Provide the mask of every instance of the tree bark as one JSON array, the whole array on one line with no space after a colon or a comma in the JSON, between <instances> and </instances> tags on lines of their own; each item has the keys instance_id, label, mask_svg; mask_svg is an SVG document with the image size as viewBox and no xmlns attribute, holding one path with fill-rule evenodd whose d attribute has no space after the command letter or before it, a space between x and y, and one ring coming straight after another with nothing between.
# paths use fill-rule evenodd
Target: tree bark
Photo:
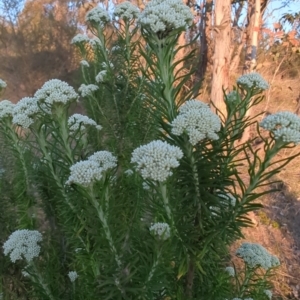
<instances>
[{"instance_id":1,"label":"tree bark","mask_svg":"<svg viewBox=\"0 0 300 300\"><path fill-rule=\"evenodd\" d=\"M230 56L231 24L231 0L215 0L215 19L213 32L214 42L213 68L212 79L211 96L211 100L217 109L225 115L226 115L226 108L223 96L223 89L227 89L229 84L229 74Z\"/></svg>"}]
</instances>

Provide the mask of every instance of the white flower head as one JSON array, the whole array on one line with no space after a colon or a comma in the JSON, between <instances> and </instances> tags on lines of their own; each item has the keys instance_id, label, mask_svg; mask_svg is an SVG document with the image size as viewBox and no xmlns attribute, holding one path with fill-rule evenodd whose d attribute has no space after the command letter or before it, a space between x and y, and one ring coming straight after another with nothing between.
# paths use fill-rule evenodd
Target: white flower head
<instances>
[{"instance_id":1,"label":"white flower head","mask_svg":"<svg viewBox=\"0 0 300 300\"><path fill-rule=\"evenodd\" d=\"M110 17L107 11L99 7L95 7L86 14L86 22L88 22L92 24L94 26L99 26L103 29L105 25L110 22Z\"/></svg>"},{"instance_id":2,"label":"white flower head","mask_svg":"<svg viewBox=\"0 0 300 300\"><path fill-rule=\"evenodd\" d=\"M15 105L11 101L7 100L4 100L0 101L0 120L8 117L12 117L13 111L13 109Z\"/></svg>"},{"instance_id":3,"label":"white flower head","mask_svg":"<svg viewBox=\"0 0 300 300\"><path fill-rule=\"evenodd\" d=\"M83 98L84 97L91 95L100 88L97 85L91 84L88 85L82 84L79 88L78 90Z\"/></svg>"},{"instance_id":4,"label":"white flower head","mask_svg":"<svg viewBox=\"0 0 300 300\"><path fill-rule=\"evenodd\" d=\"M229 276L234 277L235 276L235 272L234 268L229 266L230 267L226 267L225 270L229 275Z\"/></svg>"},{"instance_id":5,"label":"white flower head","mask_svg":"<svg viewBox=\"0 0 300 300\"><path fill-rule=\"evenodd\" d=\"M140 172L143 179L149 179L162 182L166 180L172 173L171 169L179 166L179 160L183 157L183 153L179 147L170 145L166 142L158 140L149 143L149 144L141 146L134 150L132 154L131 162L137 164L136 169Z\"/></svg>"},{"instance_id":6,"label":"white flower head","mask_svg":"<svg viewBox=\"0 0 300 300\"><path fill-rule=\"evenodd\" d=\"M0 90L1 90L7 87L7 85L5 81L1 79L0 80Z\"/></svg>"},{"instance_id":7,"label":"white flower head","mask_svg":"<svg viewBox=\"0 0 300 300\"><path fill-rule=\"evenodd\" d=\"M71 116L70 116L68 120L68 124L70 132L76 132L80 128L81 130L85 130L86 128L86 126L92 126L96 128L97 130L101 130L102 128L102 126L98 125L95 121L86 116L79 114L75 114Z\"/></svg>"},{"instance_id":8,"label":"white flower head","mask_svg":"<svg viewBox=\"0 0 300 300\"><path fill-rule=\"evenodd\" d=\"M85 60L81 60L80 63L81 66L84 67L89 67L90 66L88 62Z\"/></svg>"},{"instance_id":9,"label":"white flower head","mask_svg":"<svg viewBox=\"0 0 300 300\"><path fill-rule=\"evenodd\" d=\"M134 174L134 173L131 169L127 169L124 173L125 175L130 176Z\"/></svg>"},{"instance_id":10,"label":"white flower head","mask_svg":"<svg viewBox=\"0 0 300 300\"><path fill-rule=\"evenodd\" d=\"M32 261L34 257L38 257L40 252L41 247L37 243L42 241L42 237L41 233L35 230L29 230L25 229L23 230L17 230L10 235L8 239L3 246L5 255L9 254L10 258L13 263L20 259L20 260L25 258L27 262Z\"/></svg>"},{"instance_id":11,"label":"white flower head","mask_svg":"<svg viewBox=\"0 0 300 300\"><path fill-rule=\"evenodd\" d=\"M117 159L111 152L107 151L100 151L96 152L88 158L88 162L89 161L95 162L101 167L102 171L107 171L108 169L112 169L116 167L117 165Z\"/></svg>"},{"instance_id":12,"label":"white flower head","mask_svg":"<svg viewBox=\"0 0 300 300\"><path fill-rule=\"evenodd\" d=\"M142 27L148 28L155 33L164 33L167 35L172 30L181 28L184 30L186 27L191 25L193 20L193 15L189 7L182 2L182 0L153 0L148 2L143 12L139 15L138 21Z\"/></svg>"},{"instance_id":13,"label":"white flower head","mask_svg":"<svg viewBox=\"0 0 300 300\"><path fill-rule=\"evenodd\" d=\"M237 83L242 86L244 86L250 88L255 88L261 90L266 90L269 88L269 84L267 82L259 73L253 72L254 73L245 74L241 76L237 79Z\"/></svg>"},{"instance_id":14,"label":"white flower head","mask_svg":"<svg viewBox=\"0 0 300 300\"><path fill-rule=\"evenodd\" d=\"M74 282L79 276L76 271L70 271L68 274L68 276L71 282Z\"/></svg>"},{"instance_id":15,"label":"white flower head","mask_svg":"<svg viewBox=\"0 0 300 300\"><path fill-rule=\"evenodd\" d=\"M107 69L108 69L108 66L106 62L104 62L101 64L102 68ZM109 62L109 66L112 70L114 67L114 66L112 62Z\"/></svg>"},{"instance_id":16,"label":"white flower head","mask_svg":"<svg viewBox=\"0 0 300 300\"><path fill-rule=\"evenodd\" d=\"M264 290L264 294L267 295L268 298L271 299L272 299L272 295L273 295L271 290Z\"/></svg>"},{"instance_id":17,"label":"white flower head","mask_svg":"<svg viewBox=\"0 0 300 300\"><path fill-rule=\"evenodd\" d=\"M79 34L78 34L74 37L73 38L71 42L71 44L80 45L84 44L89 42L90 39L89 38L87 35Z\"/></svg>"},{"instance_id":18,"label":"white flower head","mask_svg":"<svg viewBox=\"0 0 300 300\"><path fill-rule=\"evenodd\" d=\"M13 116L12 122L15 124L20 126L24 128L29 128L34 122L34 117L38 115L39 114L43 113L38 105L38 100L34 97L27 97L23 98L14 106L12 114Z\"/></svg>"},{"instance_id":19,"label":"white flower head","mask_svg":"<svg viewBox=\"0 0 300 300\"><path fill-rule=\"evenodd\" d=\"M69 86L66 82L56 79L53 79L48 81L38 90L37 91L34 96L39 102L40 103L44 103L48 106L51 106L56 103L64 104L68 104L78 99L78 95L75 91L73 87Z\"/></svg>"},{"instance_id":20,"label":"white flower head","mask_svg":"<svg viewBox=\"0 0 300 300\"><path fill-rule=\"evenodd\" d=\"M171 124L172 128L171 132L175 135L180 135L186 132L189 137L189 140L192 145L196 145L200 141L206 138L216 140L220 137L215 133L220 130L221 126L221 122L218 116L212 112L208 105L200 101L196 100L188 100L184 105L180 107L178 116L173 120Z\"/></svg>"},{"instance_id":21,"label":"white flower head","mask_svg":"<svg viewBox=\"0 0 300 300\"><path fill-rule=\"evenodd\" d=\"M235 90L234 90L230 92L226 95L226 101L229 103L235 104L239 102L240 101L240 97L237 91Z\"/></svg>"},{"instance_id":22,"label":"white flower head","mask_svg":"<svg viewBox=\"0 0 300 300\"><path fill-rule=\"evenodd\" d=\"M259 267L261 267L266 270L280 265L280 263L277 257L270 254L265 248L258 244L252 243L243 243L239 249L237 249L236 254L238 257L242 258L247 265L252 268Z\"/></svg>"},{"instance_id":23,"label":"white flower head","mask_svg":"<svg viewBox=\"0 0 300 300\"><path fill-rule=\"evenodd\" d=\"M129 21L137 18L140 12L140 10L134 5L127 1L126 1L116 5L114 12L114 17L117 17L126 21Z\"/></svg>"},{"instance_id":24,"label":"white flower head","mask_svg":"<svg viewBox=\"0 0 300 300\"><path fill-rule=\"evenodd\" d=\"M291 143L300 144L300 117L293 113L287 111L283 111L268 116L261 121L260 125L261 127L272 132L274 135L275 140L281 140L286 143Z\"/></svg>"},{"instance_id":25,"label":"white flower head","mask_svg":"<svg viewBox=\"0 0 300 300\"><path fill-rule=\"evenodd\" d=\"M160 222L152 224L150 228L149 229L151 234L159 240L164 241L170 238L170 228L168 224L166 223L161 223Z\"/></svg>"},{"instance_id":26,"label":"white flower head","mask_svg":"<svg viewBox=\"0 0 300 300\"><path fill-rule=\"evenodd\" d=\"M27 271L23 270L21 272L24 277L30 277L30 275Z\"/></svg>"},{"instance_id":27,"label":"white flower head","mask_svg":"<svg viewBox=\"0 0 300 300\"><path fill-rule=\"evenodd\" d=\"M100 71L97 75L95 79L96 79L96 82L101 83L105 81L105 78L107 74L107 71L105 70L101 70L103 71Z\"/></svg>"},{"instance_id":28,"label":"white flower head","mask_svg":"<svg viewBox=\"0 0 300 300\"><path fill-rule=\"evenodd\" d=\"M66 183L66 185L76 184L80 185L84 187L89 187L102 178L102 172L103 170L96 161L79 161L70 167L70 175Z\"/></svg>"},{"instance_id":29,"label":"white flower head","mask_svg":"<svg viewBox=\"0 0 300 300\"><path fill-rule=\"evenodd\" d=\"M97 37L89 39L89 43L90 45L93 49L94 50L98 49L101 45L101 40Z\"/></svg>"}]
</instances>

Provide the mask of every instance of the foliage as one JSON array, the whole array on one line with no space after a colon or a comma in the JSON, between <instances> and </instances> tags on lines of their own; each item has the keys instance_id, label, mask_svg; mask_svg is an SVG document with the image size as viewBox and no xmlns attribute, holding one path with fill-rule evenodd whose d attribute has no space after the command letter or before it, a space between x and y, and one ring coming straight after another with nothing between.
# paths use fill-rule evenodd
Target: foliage
<instances>
[{"instance_id":1,"label":"foliage","mask_svg":"<svg viewBox=\"0 0 300 300\"><path fill-rule=\"evenodd\" d=\"M5 102L1 106L0 130L2 142L2 166L5 170L0 180L2 196L0 202L3 209L3 230L0 237L3 244L16 229L40 230L44 240L34 240L36 249L41 246L40 255L31 260L19 259L14 265L7 256L0 257L4 264L0 270L3 278L1 288L5 299L13 299L25 295L31 299L229 299L247 296L264 300L274 266L266 273L261 272L263 265L247 266L234 281L226 272L227 246L242 236L241 229L252 224L246 214L262 207L256 201L260 196L273 191L268 189L271 178L297 155L274 161L276 154L283 149L294 147L296 143L288 133L293 129L293 135L299 131L297 117L290 117L290 123L280 119L273 129L266 120L260 126L269 130L269 135L262 134L255 117L247 117L247 111L262 101L262 91L269 86L258 73L241 78L231 93L223 91L227 111L226 116L219 110L216 115L207 104L191 99L195 91L182 88L195 70L183 75L176 67L181 62L174 58L180 49L177 45L180 34L185 30L185 26L173 27L173 20L164 20L168 25L165 31L152 32L151 26L137 25L135 20L120 16L107 24L103 23L101 10L97 9L89 25L94 37L78 36L73 39L83 58L81 64L83 83L79 90L82 96L80 100L89 118L77 114L69 117L70 112L77 104L78 96L74 89L59 80L48 81L30 98L21 99L13 108ZM257 125L257 133L261 140L265 155L261 155L252 142L241 143L240 138L244 130L253 124ZM249 181L241 177L241 167L248 169ZM195 52L191 51L181 61L193 60ZM21 256L24 249L16 242L16 248Z\"/></svg>"}]
</instances>

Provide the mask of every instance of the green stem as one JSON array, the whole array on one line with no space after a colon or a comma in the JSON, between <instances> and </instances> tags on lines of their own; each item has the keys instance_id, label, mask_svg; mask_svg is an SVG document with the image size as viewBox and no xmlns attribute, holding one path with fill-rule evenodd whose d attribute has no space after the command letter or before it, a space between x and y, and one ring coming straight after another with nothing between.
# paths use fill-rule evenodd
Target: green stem
<instances>
[{"instance_id":1,"label":"green stem","mask_svg":"<svg viewBox=\"0 0 300 300\"><path fill-rule=\"evenodd\" d=\"M114 243L109 226L108 227L107 219L104 212L102 207L97 200L93 192L91 190L90 197L92 204L96 210L100 221L101 221L104 231L106 238L109 244L111 250L114 256L116 262L119 268L123 267L122 266L122 263L115 247Z\"/></svg>"},{"instance_id":2,"label":"green stem","mask_svg":"<svg viewBox=\"0 0 300 300\"><path fill-rule=\"evenodd\" d=\"M52 294L47 285L44 281L43 278L33 262L32 262L28 265L31 266L33 270L36 277L33 278L37 278L37 282L43 290L50 300L55 300L55 299Z\"/></svg>"}]
</instances>

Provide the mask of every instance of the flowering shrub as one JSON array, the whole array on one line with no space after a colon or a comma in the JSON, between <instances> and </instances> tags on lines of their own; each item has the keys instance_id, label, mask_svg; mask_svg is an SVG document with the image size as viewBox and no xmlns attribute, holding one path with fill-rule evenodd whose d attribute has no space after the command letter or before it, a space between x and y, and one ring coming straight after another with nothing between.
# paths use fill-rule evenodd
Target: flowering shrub
<instances>
[{"instance_id":1,"label":"flowering shrub","mask_svg":"<svg viewBox=\"0 0 300 300\"><path fill-rule=\"evenodd\" d=\"M31 98L27 97L14 104L6 100L0 101L0 125L1 153L0 200L4 224L2 232L4 269L0 269L3 280L1 287L7 299L16 299L21 295L29 299L205 299L211 300L242 299L269 300L272 296L270 279L279 263L278 259L260 245L245 243L237 251L237 256L243 259L244 269L224 266L224 258L228 256L227 247L242 236L241 229L252 224L247 214L262 207L255 200L271 191L267 187L277 173L297 155L285 158L273 164L273 158L282 150L296 146L299 142L300 117L285 111L267 117L259 124L246 116L247 111L262 100L262 93L269 85L259 74L254 73L241 76L231 92L224 95L227 114L215 113L210 104L202 103L188 86L195 69L183 75L175 71L178 62L175 58L180 34L192 24L193 16L189 8L180 0L152 0L141 13L129 1L116 6L113 21L107 11L99 7L93 8L86 16L90 35L76 35L70 43L79 48L82 59L79 64L82 72L82 82L77 92L65 82L55 79L46 82ZM259 156L251 140L246 143L239 141L243 130L255 123L263 144L264 154ZM79 100L85 115L71 114ZM196 65L192 51L185 56L183 61ZM249 180L241 176L241 164L247 167ZM0 79L0 91L7 86ZM266 188L263 192L257 192L258 187Z\"/></svg>"}]
</instances>

